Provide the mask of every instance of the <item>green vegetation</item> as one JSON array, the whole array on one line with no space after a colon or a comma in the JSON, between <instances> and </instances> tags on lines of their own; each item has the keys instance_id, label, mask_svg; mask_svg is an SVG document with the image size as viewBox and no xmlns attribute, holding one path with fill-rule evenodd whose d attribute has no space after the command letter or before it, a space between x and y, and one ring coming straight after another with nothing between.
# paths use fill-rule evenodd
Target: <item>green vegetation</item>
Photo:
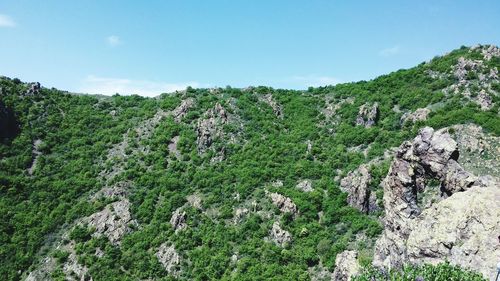
<instances>
[{"instance_id":1,"label":"green vegetation","mask_svg":"<svg viewBox=\"0 0 500 281\"><path fill-rule=\"evenodd\" d=\"M367 269L362 275L354 277L353 281L389 280L394 281L409 281L422 280L445 281L485 281L486 279L480 274L463 269L457 266L450 265L449 263L442 263L437 265L411 266L405 266L401 271L397 270L392 270L385 273L372 268Z\"/></svg>"},{"instance_id":2,"label":"green vegetation","mask_svg":"<svg viewBox=\"0 0 500 281\"><path fill-rule=\"evenodd\" d=\"M53 256L58 263L51 276L56 280L65 280L62 265L69 257L68 251L53 251L54 242L66 239L74 240L79 263L87 267L94 280L172 279L155 256L156 249L164 242L172 243L181 256L181 279L210 280L309 280L308 268L320 264L333 272L336 254L346 249L360 249L363 264L369 264L373 243L382 230L378 214L366 215L346 204L346 194L341 192L334 178L382 156L385 151L414 136L419 128L427 125L438 128L460 123L475 122L494 135L500 135L499 103L486 112L460 95L446 96L442 90L455 82L451 79L431 79L427 71L448 71L460 56L477 56L461 48L446 56L407 70L400 70L373 80L310 89L306 91L281 90L264 87L249 89L223 88L214 93L207 89L188 89L184 92L165 94L156 99L117 95L110 97L75 95L53 89L43 89L33 95L24 95L29 86L15 79L0 78L0 102L14 112L20 129L14 137L0 141L0 275L6 280L19 280L35 268L44 256ZM111 244L106 237L92 235L95 229L76 224L77 220L104 209L113 199L90 199L98 191L119 182L129 182L128 199L131 203L131 214L138 224L122 240L120 245ZM206 153L198 153L196 128L200 120L217 102L232 116ZM161 109L170 113L189 97L195 104L179 122L167 114L147 139L140 139L134 129ZM116 159L107 159L108 151L124 140L125 135L128 141L122 172L112 179L103 178L99 173L116 165ZM376 125L370 128L354 125L360 105L379 103L379 115ZM300 214L295 217L281 213L270 201L265 191L280 193L294 201ZM292 235L292 242L283 248L269 241L269 232L275 220ZM401 123L403 112L433 105L434 109L426 121ZM380 182L387 172L389 161L369 167L373 177L371 189L381 198ZM175 233L170 223L172 212L185 205L187 229ZM283 118L278 118L262 97L269 94L281 107ZM250 211L235 224L235 208L253 209L252 202L257 202L256 211ZM35 140L41 140L40 151L32 176L28 171L35 157L33 150ZM322 114L328 103L342 104L332 118ZM187 197L195 193L202 199L201 209L186 204ZM314 191L304 192L295 187L303 179L311 180ZM169 150L170 141L177 136L179 157ZM365 144L367 153L350 149ZM284 184L281 188L271 185L278 180ZM446 266L435 269L442 273L450 268ZM213 161L222 151L223 161ZM104 253L101 257L96 256L97 249ZM416 269L433 272L431 268ZM500 68L497 59L492 64ZM364 243L355 242L361 236ZM230 260L234 254L238 262Z\"/></svg>"}]
</instances>

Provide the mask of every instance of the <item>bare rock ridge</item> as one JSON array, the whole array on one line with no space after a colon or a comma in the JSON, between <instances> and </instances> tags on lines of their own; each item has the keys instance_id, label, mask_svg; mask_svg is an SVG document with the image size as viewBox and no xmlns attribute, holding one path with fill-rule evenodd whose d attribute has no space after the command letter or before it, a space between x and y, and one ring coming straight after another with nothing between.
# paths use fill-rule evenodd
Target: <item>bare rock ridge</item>
<instances>
[{"instance_id":1,"label":"bare rock ridge","mask_svg":"<svg viewBox=\"0 0 500 281\"><path fill-rule=\"evenodd\" d=\"M377 205L375 193L371 192L370 187L370 183L372 179L371 175L366 165L362 165L357 169L348 173L348 175L341 180L340 183L341 190L348 193L347 201L349 205L360 210L365 213L369 213L378 210Z\"/></svg>"},{"instance_id":2,"label":"bare rock ridge","mask_svg":"<svg viewBox=\"0 0 500 281\"><path fill-rule=\"evenodd\" d=\"M483 249L482 235L491 231L493 238L499 236L492 233L500 231L500 221L498 203L500 191L495 181L487 180L483 177L479 178L468 172L458 163L458 145L445 128L435 132L432 128L427 127L422 129L413 141L406 141L400 146L392 163L388 174L383 182L385 214L384 222L385 228L383 234L376 244L374 264L379 267L401 267L404 263L425 261L438 262L449 258L453 262L485 273L490 271L487 263L479 263L500 249ZM418 199L431 178L440 182L441 200L422 212ZM495 215L491 218L487 219L487 215ZM461 202L468 202L467 207Z\"/></svg>"},{"instance_id":3,"label":"bare rock ridge","mask_svg":"<svg viewBox=\"0 0 500 281\"><path fill-rule=\"evenodd\" d=\"M200 153L206 152L216 138L222 137L223 133L223 129L222 126L228 122L228 116L226 111L218 102L214 108L209 109L205 114L205 118L198 121L197 128L197 139L198 149Z\"/></svg>"},{"instance_id":4,"label":"bare rock ridge","mask_svg":"<svg viewBox=\"0 0 500 281\"><path fill-rule=\"evenodd\" d=\"M378 103L375 103L370 106L369 104L364 104L359 108L359 112L356 121L356 125L360 125L364 126L368 128L372 126L376 123L378 116L379 111L378 108Z\"/></svg>"}]
</instances>

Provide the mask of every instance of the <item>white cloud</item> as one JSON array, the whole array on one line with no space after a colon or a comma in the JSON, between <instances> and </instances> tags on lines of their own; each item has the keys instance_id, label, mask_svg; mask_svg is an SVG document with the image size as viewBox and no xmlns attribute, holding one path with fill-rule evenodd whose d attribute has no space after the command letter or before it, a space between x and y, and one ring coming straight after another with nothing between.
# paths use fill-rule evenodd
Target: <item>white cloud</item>
<instances>
[{"instance_id":1,"label":"white cloud","mask_svg":"<svg viewBox=\"0 0 500 281\"><path fill-rule=\"evenodd\" d=\"M15 21L10 17L8 15L0 14L0 27L15 27L16 25Z\"/></svg>"},{"instance_id":2,"label":"white cloud","mask_svg":"<svg viewBox=\"0 0 500 281\"><path fill-rule=\"evenodd\" d=\"M395 55L399 53L401 49L399 45L397 45L395 46L381 50L379 53L380 56L388 57L389 56Z\"/></svg>"},{"instance_id":3,"label":"white cloud","mask_svg":"<svg viewBox=\"0 0 500 281\"><path fill-rule=\"evenodd\" d=\"M122 42L119 36L113 35L106 37L106 41L109 46L114 47L122 44Z\"/></svg>"},{"instance_id":4,"label":"white cloud","mask_svg":"<svg viewBox=\"0 0 500 281\"><path fill-rule=\"evenodd\" d=\"M334 85L343 82L339 79L334 77L328 76L320 76L312 74L311 75L303 76L296 76L292 77L292 80L297 83L301 83L301 86L307 87L311 86L314 87L330 85Z\"/></svg>"},{"instance_id":5,"label":"white cloud","mask_svg":"<svg viewBox=\"0 0 500 281\"><path fill-rule=\"evenodd\" d=\"M200 87L200 84L196 82L176 83L171 83L142 80L135 80L120 78L115 78L99 77L92 75L88 75L82 82L83 86L77 91L79 92L92 94L113 95L117 93L124 95L137 94L143 96L153 97L161 94L162 93L168 93L186 89L187 86L196 87Z\"/></svg>"}]
</instances>

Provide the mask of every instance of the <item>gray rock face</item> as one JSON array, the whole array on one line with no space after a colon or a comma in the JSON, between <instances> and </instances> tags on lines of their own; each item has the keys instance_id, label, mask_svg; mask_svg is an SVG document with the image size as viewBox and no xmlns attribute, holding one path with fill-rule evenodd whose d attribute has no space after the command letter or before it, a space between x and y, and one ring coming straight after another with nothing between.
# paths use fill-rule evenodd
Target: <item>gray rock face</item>
<instances>
[{"instance_id":1,"label":"gray rock face","mask_svg":"<svg viewBox=\"0 0 500 281\"><path fill-rule=\"evenodd\" d=\"M409 262L418 264L425 263L436 264L447 260L455 264L481 272L484 276L493 280L496 264L500 255L500 245L497 238L500 231L500 185L491 185L485 187L475 186L464 192L457 193L447 199L424 211L414 222L406 245Z\"/></svg>"},{"instance_id":2,"label":"gray rock face","mask_svg":"<svg viewBox=\"0 0 500 281\"><path fill-rule=\"evenodd\" d=\"M199 120L197 126L197 136L198 151L201 153L205 152L212 144L215 139L219 137L222 137L223 133L222 126L228 122L228 118L227 113L223 107L218 103L217 103L214 108L208 110L205 115L205 119Z\"/></svg>"},{"instance_id":3,"label":"gray rock face","mask_svg":"<svg viewBox=\"0 0 500 281\"><path fill-rule=\"evenodd\" d=\"M366 127L367 128L372 126L376 123L378 116L378 103L375 103L371 106L367 104L362 105L359 110L358 116L356 120L356 125L362 125Z\"/></svg>"},{"instance_id":4,"label":"gray rock face","mask_svg":"<svg viewBox=\"0 0 500 281\"><path fill-rule=\"evenodd\" d=\"M170 221L170 223L175 231L177 232L186 228L187 227L186 220L186 212L181 210L181 208L178 208L172 215Z\"/></svg>"},{"instance_id":5,"label":"gray rock face","mask_svg":"<svg viewBox=\"0 0 500 281\"><path fill-rule=\"evenodd\" d=\"M169 246L165 243L159 247L159 248L156 254L157 257L159 261L163 266L169 274L175 277L179 276L180 272L179 265L180 267L181 260L180 256L175 249L173 245Z\"/></svg>"},{"instance_id":6,"label":"gray rock face","mask_svg":"<svg viewBox=\"0 0 500 281\"><path fill-rule=\"evenodd\" d=\"M270 197L273 204L277 207L278 207L281 212L286 213L290 213L294 215L298 213L296 205L295 205L291 199L282 195L278 193L270 193Z\"/></svg>"},{"instance_id":7,"label":"gray rock face","mask_svg":"<svg viewBox=\"0 0 500 281\"><path fill-rule=\"evenodd\" d=\"M353 171L349 172L347 176L342 179L340 183L341 190L348 193L347 201L349 205L360 210L365 213L376 211L377 209L376 197L374 193L372 193L370 189L371 175L366 165L361 165L359 168Z\"/></svg>"},{"instance_id":8,"label":"gray rock face","mask_svg":"<svg viewBox=\"0 0 500 281\"><path fill-rule=\"evenodd\" d=\"M173 116L175 121L178 122L180 122L182 118L186 115L189 110L194 104L194 99L190 98L186 98L188 99L183 100L179 106L172 111L172 116Z\"/></svg>"},{"instance_id":9,"label":"gray rock face","mask_svg":"<svg viewBox=\"0 0 500 281\"><path fill-rule=\"evenodd\" d=\"M361 267L357 260L357 252L353 251L345 251L337 255L335 263L335 268L334 272L332 276L332 280L339 281L350 281L352 277L353 277L361 272Z\"/></svg>"},{"instance_id":10,"label":"gray rock face","mask_svg":"<svg viewBox=\"0 0 500 281\"><path fill-rule=\"evenodd\" d=\"M95 228L95 233L93 234L97 236L101 235L105 235L112 244L119 244L124 235L131 230L129 226L138 223L132 219L130 211L130 202L126 199L112 203L103 210L94 214L82 221L90 226Z\"/></svg>"},{"instance_id":11,"label":"gray rock face","mask_svg":"<svg viewBox=\"0 0 500 281\"><path fill-rule=\"evenodd\" d=\"M464 170L457 161L458 157L457 143L451 138L446 129L436 131L427 127L422 129L412 142L406 142L401 145L386 177L383 182L385 214L385 228L383 234L376 244L375 250L374 265L380 267L399 267L408 262L418 263L427 261L435 263L448 259L457 264L486 272L486 262L482 266L480 261L485 261L498 247L493 241L487 248L482 244L496 237L492 232L498 233L498 220L500 190L497 186L486 188L482 186L495 182L483 177L480 181L476 176ZM427 179L436 179L441 185L441 200L422 212L417 196L425 189ZM483 240L483 235L488 235L492 230L490 239Z\"/></svg>"},{"instance_id":12,"label":"gray rock face","mask_svg":"<svg viewBox=\"0 0 500 281\"><path fill-rule=\"evenodd\" d=\"M292 237L290 233L287 231L282 229L279 222L275 221L277 222L274 222L271 230L270 233L271 240L277 244L277 245L282 247L292 241Z\"/></svg>"}]
</instances>

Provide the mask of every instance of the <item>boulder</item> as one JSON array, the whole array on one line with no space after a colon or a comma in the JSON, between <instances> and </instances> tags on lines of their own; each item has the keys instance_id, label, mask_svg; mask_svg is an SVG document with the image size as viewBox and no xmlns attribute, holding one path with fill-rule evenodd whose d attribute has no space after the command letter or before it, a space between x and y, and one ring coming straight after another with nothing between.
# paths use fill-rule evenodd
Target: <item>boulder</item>
<instances>
[{"instance_id":1,"label":"boulder","mask_svg":"<svg viewBox=\"0 0 500 281\"><path fill-rule=\"evenodd\" d=\"M339 281L350 281L352 277L353 277L361 272L361 267L357 260L357 251L345 251L337 255L335 263L335 268L334 272L332 276L332 280Z\"/></svg>"}]
</instances>

